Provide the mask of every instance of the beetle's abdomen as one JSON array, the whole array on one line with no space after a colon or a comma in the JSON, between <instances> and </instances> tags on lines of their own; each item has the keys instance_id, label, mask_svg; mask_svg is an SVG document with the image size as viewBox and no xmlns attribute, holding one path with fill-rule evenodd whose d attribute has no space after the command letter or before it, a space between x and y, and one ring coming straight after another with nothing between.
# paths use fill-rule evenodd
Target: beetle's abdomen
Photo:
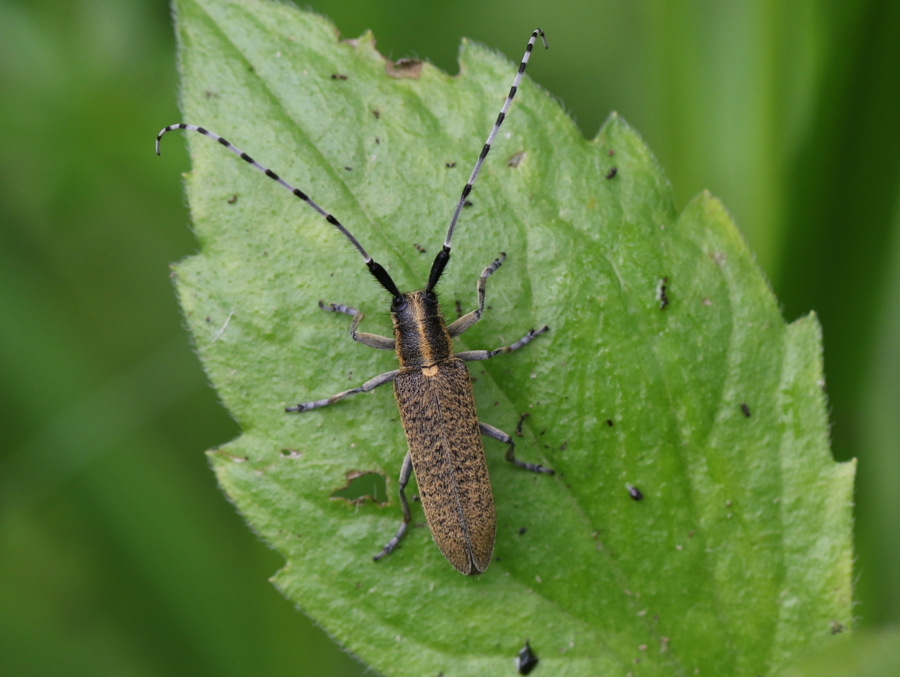
<instances>
[{"instance_id":1,"label":"beetle's abdomen","mask_svg":"<svg viewBox=\"0 0 900 677\"><path fill-rule=\"evenodd\" d=\"M448 561L463 574L482 573L490 563L495 536L495 513L490 483L468 370L463 360L452 358L430 367L402 369L394 381L394 388L411 455L422 505L435 542Z\"/></svg>"}]
</instances>

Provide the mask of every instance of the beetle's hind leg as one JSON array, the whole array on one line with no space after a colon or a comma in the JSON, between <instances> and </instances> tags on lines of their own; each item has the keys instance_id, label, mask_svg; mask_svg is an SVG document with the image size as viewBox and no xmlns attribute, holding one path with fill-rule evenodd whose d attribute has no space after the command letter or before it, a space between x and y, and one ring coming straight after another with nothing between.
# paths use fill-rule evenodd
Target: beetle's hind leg
<instances>
[{"instance_id":1,"label":"beetle's hind leg","mask_svg":"<svg viewBox=\"0 0 900 677\"><path fill-rule=\"evenodd\" d=\"M394 536L373 559L376 561L389 554L394 550L407 531L411 518L410 508L405 493L405 489L408 483L412 469L411 454L407 452L402 465L399 480L399 493L403 514L403 521L400 527Z\"/></svg>"},{"instance_id":2,"label":"beetle's hind leg","mask_svg":"<svg viewBox=\"0 0 900 677\"><path fill-rule=\"evenodd\" d=\"M357 329L364 316L362 312L352 307L341 304L333 303L326 303L320 300L319 307L328 312L336 312L348 315L353 317L350 329L351 338L355 341L376 349L387 350L395 350L395 340L391 338L363 332L358 332Z\"/></svg>"},{"instance_id":3,"label":"beetle's hind leg","mask_svg":"<svg viewBox=\"0 0 900 677\"><path fill-rule=\"evenodd\" d=\"M479 422L481 433L508 445L506 453L506 460L521 468L534 472L554 475L555 471L549 468L545 468L539 464L524 462L516 459L514 451L515 449L515 444L511 436L499 429L483 422Z\"/></svg>"}]
</instances>

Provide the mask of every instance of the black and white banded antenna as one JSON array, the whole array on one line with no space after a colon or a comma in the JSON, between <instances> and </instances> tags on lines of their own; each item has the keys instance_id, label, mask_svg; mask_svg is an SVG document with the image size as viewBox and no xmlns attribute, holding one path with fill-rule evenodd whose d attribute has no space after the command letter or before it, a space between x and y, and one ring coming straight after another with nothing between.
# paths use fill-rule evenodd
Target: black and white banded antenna
<instances>
[{"instance_id":1,"label":"black and white banded antenna","mask_svg":"<svg viewBox=\"0 0 900 677\"><path fill-rule=\"evenodd\" d=\"M380 264L373 260L355 237L333 216L322 208L305 193L287 182L274 172L256 161L250 156L232 144L224 138L202 127L183 123L166 126L158 133L156 141L156 153L160 156L160 141L164 135L171 131L180 130L195 131L216 141L230 151L302 200L322 216L348 239L362 256L370 272L376 279L396 300L402 296L396 285L387 272Z\"/></svg>"},{"instance_id":2,"label":"black and white banded antenna","mask_svg":"<svg viewBox=\"0 0 900 677\"><path fill-rule=\"evenodd\" d=\"M442 249L437 255L432 266L426 291L433 291L449 259L452 237L460 214L472 189L484 161L505 118L514 97L517 91L531 55L535 41L540 37L546 50L549 47L543 32L540 28L536 28L531 35L514 80L496 121L485 143L453 213L447 234Z\"/></svg>"},{"instance_id":3,"label":"black and white banded antenna","mask_svg":"<svg viewBox=\"0 0 900 677\"><path fill-rule=\"evenodd\" d=\"M373 260L355 237L332 215L323 209L304 192L290 184L273 171L263 165L222 137L202 127L183 123L166 126L158 133L156 141L156 154L160 155L160 142L163 136L169 132L177 130L184 130L197 132L212 139L296 196L317 212L346 237L362 256L370 272L382 286L399 302L402 296L392 278L380 264ZM537 38L541 37L545 48L549 48L542 29L537 28L532 33L512 85L495 123L483 147L452 216L449 228L442 249L437 255L432 265L426 290L431 293L437 284L449 259L453 233L462 209L503 122L519 86Z\"/></svg>"}]
</instances>

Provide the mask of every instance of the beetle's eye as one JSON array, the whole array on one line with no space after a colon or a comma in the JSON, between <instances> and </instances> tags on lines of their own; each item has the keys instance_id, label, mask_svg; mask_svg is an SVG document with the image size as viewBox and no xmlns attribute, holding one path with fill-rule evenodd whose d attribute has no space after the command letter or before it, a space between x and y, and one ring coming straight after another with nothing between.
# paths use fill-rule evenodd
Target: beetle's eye
<instances>
[{"instance_id":1,"label":"beetle's eye","mask_svg":"<svg viewBox=\"0 0 900 677\"><path fill-rule=\"evenodd\" d=\"M406 300L402 297L395 297L392 302L391 307L392 312L397 312L402 310L406 308L407 304Z\"/></svg>"}]
</instances>

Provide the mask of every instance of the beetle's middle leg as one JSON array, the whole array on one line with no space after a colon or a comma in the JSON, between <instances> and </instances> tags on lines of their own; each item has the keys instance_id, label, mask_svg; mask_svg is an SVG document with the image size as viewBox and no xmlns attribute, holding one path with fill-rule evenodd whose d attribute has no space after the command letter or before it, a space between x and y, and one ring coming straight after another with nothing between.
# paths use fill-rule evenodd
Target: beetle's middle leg
<instances>
[{"instance_id":1,"label":"beetle's middle leg","mask_svg":"<svg viewBox=\"0 0 900 677\"><path fill-rule=\"evenodd\" d=\"M293 407L289 407L284 410L287 412L302 412L326 406L361 392L368 392L379 386L392 382L396 376L399 370L394 370L379 375L364 383L359 387L343 391L330 397L314 401L299 404Z\"/></svg>"},{"instance_id":2,"label":"beetle's middle leg","mask_svg":"<svg viewBox=\"0 0 900 677\"><path fill-rule=\"evenodd\" d=\"M508 445L505 457L507 461L519 467L529 471L554 475L555 471L549 468L545 468L539 464L525 462L516 459L514 451L515 449L515 444L511 436L499 429L483 422L479 422L479 426L483 434L504 443Z\"/></svg>"},{"instance_id":3,"label":"beetle's middle leg","mask_svg":"<svg viewBox=\"0 0 900 677\"><path fill-rule=\"evenodd\" d=\"M411 515L409 505L405 493L405 489L408 483L412 469L411 454L407 452L402 465L399 480L399 493L403 514L403 521L400 527L394 536L373 559L376 561L389 554L395 549L399 542L405 534L411 521Z\"/></svg>"},{"instance_id":4,"label":"beetle's middle leg","mask_svg":"<svg viewBox=\"0 0 900 677\"><path fill-rule=\"evenodd\" d=\"M524 336L515 343L492 350L476 350L460 352L454 356L465 361L476 361L490 359L498 355L511 352L523 347L528 344L536 337L544 333L549 330L549 326L545 325L537 330L532 329Z\"/></svg>"}]
</instances>

